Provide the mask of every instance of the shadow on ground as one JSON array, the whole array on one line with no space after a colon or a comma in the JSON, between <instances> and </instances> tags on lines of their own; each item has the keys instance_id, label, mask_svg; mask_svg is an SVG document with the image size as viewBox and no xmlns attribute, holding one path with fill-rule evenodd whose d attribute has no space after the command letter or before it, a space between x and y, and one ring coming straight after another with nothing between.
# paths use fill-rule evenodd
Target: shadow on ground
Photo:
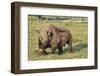
<instances>
[{"instance_id":1,"label":"shadow on ground","mask_svg":"<svg viewBox=\"0 0 100 76\"><path fill-rule=\"evenodd\" d=\"M71 48L76 52L77 51L81 51L83 49L88 47L87 43L79 43L75 45ZM68 49L70 48L65 48L63 49L64 53L71 51Z\"/></svg>"}]
</instances>

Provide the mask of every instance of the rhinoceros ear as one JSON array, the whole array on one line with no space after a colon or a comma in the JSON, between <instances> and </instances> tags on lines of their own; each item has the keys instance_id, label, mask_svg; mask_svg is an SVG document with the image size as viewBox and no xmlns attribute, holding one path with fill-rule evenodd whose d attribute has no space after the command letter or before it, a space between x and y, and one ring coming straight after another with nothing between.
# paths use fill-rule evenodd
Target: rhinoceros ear
<instances>
[{"instance_id":1,"label":"rhinoceros ear","mask_svg":"<svg viewBox=\"0 0 100 76\"><path fill-rule=\"evenodd\" d=\"M40 34L40 31L38 30L35 31L39 34Z\"/></svg>"}]
</instances>

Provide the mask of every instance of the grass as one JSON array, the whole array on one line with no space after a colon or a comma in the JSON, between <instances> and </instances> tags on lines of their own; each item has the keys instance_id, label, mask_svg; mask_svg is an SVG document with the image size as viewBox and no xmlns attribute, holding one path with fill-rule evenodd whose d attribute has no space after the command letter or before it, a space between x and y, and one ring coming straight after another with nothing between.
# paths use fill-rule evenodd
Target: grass
<instances>
[{"instance_id":1,"label":"grass","mask_svg":"<svg viewBox=\"0 0 100 76\"><path fill-rule=\"evenodd\" d=\"M48 60L63 59L74 59L79 58L77 59L83 58L87 58L88 56L88 51L87 48L88 50L87 38L88 40L87 36L87 32L88 30L87 26L87 22L69 22L59 21L55 21L41 20L40 22L36 16L28 16L28 59L29 61L38 60ZM70 53L69 50L69 49L67 45L64 47L63 48L63 53L62 55L54 54L43 55L41 56L37 55L37 52L36 54L35 49L39 48L38 47L38 35L37 30L41 31L43 28L49 26L51 24L53 24L57 26L63 26L68 28L68 30L69 28L71 32L73 37L73 50L75 51L74 53ZM50 49L46 49L46 52L47 50L50 54Z\"/></svg>"}]
</instances>

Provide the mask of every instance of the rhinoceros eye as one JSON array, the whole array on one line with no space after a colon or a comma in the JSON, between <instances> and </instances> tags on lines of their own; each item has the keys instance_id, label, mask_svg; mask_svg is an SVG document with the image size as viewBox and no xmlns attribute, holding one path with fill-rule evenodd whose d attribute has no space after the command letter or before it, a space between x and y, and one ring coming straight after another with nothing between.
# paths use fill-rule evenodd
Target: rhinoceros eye
<instances>
[{"instance_id":1,"label":"rhinoceros eye","mask_svg":"<svg viewBox=\"0 0 100 76\"><path fill-rule=\"evenodd\" d=\"M51 32L47 32L48 37L49 36L52 36L54 34Z\"/></svg>"}]
</instances>

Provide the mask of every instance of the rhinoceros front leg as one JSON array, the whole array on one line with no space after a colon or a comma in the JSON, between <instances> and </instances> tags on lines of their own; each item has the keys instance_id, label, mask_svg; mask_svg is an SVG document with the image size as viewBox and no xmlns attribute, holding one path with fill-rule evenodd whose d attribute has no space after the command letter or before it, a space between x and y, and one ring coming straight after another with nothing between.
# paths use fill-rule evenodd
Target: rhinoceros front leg
<instances>
[{"instance_id":1,"label":"rhinoceros front leg","mask_svg":"<svg viewBox=\"0 0 100 76\"><path fill-rule=\"evenodd\" d=\"M51 53L54 54L55 54L55 52L57 48L57 46L56 45L52 45L51 48Z\"/></svg>"},{"instance_id":2,"label":"rhinoceros front leg","mask_svg":"<svg viewBox=\"0 0 100 76\"><path fill-rule=\"evenodd\" d=\"M58 53L60 56L63 52L62 47L58 47L59 50Z\"/></svg>"}]
</instances>

